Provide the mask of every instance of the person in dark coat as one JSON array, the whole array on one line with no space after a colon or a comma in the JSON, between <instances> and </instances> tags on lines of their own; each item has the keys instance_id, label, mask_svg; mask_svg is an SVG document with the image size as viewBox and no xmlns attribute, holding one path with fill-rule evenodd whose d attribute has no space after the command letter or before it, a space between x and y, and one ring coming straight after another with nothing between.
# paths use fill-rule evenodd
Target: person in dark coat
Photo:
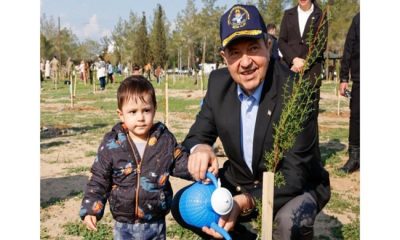
<instances>
[{"instance_id":1,"label":"person in dark coat","mask_svg":"<svg viewBox=\"0 0 400 240\"><path fill-rule=\"evenodd\" d=\"M316 117L318 117L320 93L321 79L324 57L323 58L324 49L317 55L314 54L315 60L307 69L303 69L305 65L306 57L310 49L310 43L308 37L310 31L312 31L312 36L315 36L318 28L321 22L326 21L326 17L323 17L322 11L315 2L315 0L307 0L303 1L299 0L298 5L285 11L281 22L279 39L278 42L279 49L282 55L282 58L292 71L298 73L305 70L303 79L309 78L311 82L316 88L315 100ZM326 22L325 28L321 30L325 39L327 38L328 28Z\"/></svg>"},{"instance_id":2,"label":"person in dark coat","mask_svg":"<svg viewBox=\"0 0 400 240\"><path fill-rule=\"evenodd\" d=\"M272 42L271 59L272 57L275 61L279 61L280 59L279 53L278 50L278 40L276 36L276 25L272 23L268 24L267 23L266 29L267 27L267 32L269 37Z\"/></svg>"},{"instance_id":3,"label":"person in dark coat","mask_svg":"<svg viewBox=\"0 0 400 240\"><path fill-rule=\"evenodd\" d=\"M353 84L352 84L350 104L350 116L349 139L349 148L348 146L349 159L341 169L343 171L347 173L352 173L360 168L360 13L357 13L354 17L348 31L344 47L343 55L341 60L340 83L339 89L341 95L345 97L345 92L348 88L348 84L350 79L352 80Z\"/></svg>"},{"instance_id":4,"label":"person in dark coat","mask_svg":"<svg viewBox=\"0 0 400 240\"><path fill-rule=\"evenodd\" d=\"M249 226L248 221L257 217L259 212L255 205L256 199L261 200L262 192L263 172L267 170L265 165L264 154L271 151L273 147L274 125L279 121L283 106L283 87L288 78L290 72L288 68L270 58L271 47L264 22L257 8L251 5L235 5L222 15L220 21L221 55L228 66L211 72L208 84L208 89L199 113L187 136L182 144L191 151L188 168L195 180L203 180L207 171L218 174L222 185L232 193L234 202L232 212L221 217L217 224L228 231L233 239L257 239L257 234ZM316 216L330 199L330 190L329 173L323 168L318 148L316 118L310 117L304 123L304 128L298 136L292 149L285 153L278 167L285 179L285 185L274 188L274 239L313 239L313 226ZM183 221L179 211L179 199L185 188L176 194L171 209L172 214L178 223L206 239L222 237L207 226L200 229L190 226ZM223 167L219 168L217 159L213 151L212 146L218 136L221 140L227 157Z\"/></svg>"}]
</instances>

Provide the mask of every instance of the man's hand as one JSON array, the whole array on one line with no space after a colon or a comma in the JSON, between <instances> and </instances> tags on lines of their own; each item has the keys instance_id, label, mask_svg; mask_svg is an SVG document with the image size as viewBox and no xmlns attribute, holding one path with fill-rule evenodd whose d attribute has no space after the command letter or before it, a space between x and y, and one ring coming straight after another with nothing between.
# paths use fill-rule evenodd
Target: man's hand
<instances>
[{"instance_id":1,"label":"man's hand","mask_svg":"<svg viewBox=\"0 0 400 240\"><path fill-rule=\"evenodd\" d=\"M339 86L339 91L341 96L345 96L345 89L348 89L348 83L346 82L341 82Z\"/></svg>"},{"instance_id":2,"label":"man's hand","mask_svg":"<svg viewBox=\"0 0 400 240\"><path fill-rule=\"evenodd\" d=\"M88 215L86 215L83 221L83 222L89 230L97 231L96 225L97 221L96 216Z\"/></svg>"},{"instance_id":3,"label":"man's hand","mask_svg":"<svg viewBox=\"0 0 400 240\"><path fill-rule=\"evenodd\" d=\"M239 216L243 209L251 207L250 205L249 207L249 200L246 195L242 194L233 197L233 207L230 213L226 215L221 216L219 220L218 225L223 228L228 232L233 229L234 226L236 222L238 216ZM221 239L223 238L220 234L213 229L206 227L202 227L202 231L208 234L214 238Z\"/></svg>"},{"instance_id":4,"label":"man's hand","mask_svg":"<svg viewBox=\"0 0 400 240\"><path fill-rule=\"evenodd\" d=\"M305 63L305 60L301 58L297 57L295 57L292 62L293 64L291 68L291 72L292 71L296 73L300 72L303 68Z\"/></svg>"},{"instance_id":5,"label":"man's hand","mask_svg":"<svg viewBox=\"0 0 400 240\"><path fill-rule=\"evenodd\" d=\"M218 171L218 163L217 159L213 150L210 145L204 144L198 144L194 150L189 156L188 167L188 169L195 181L204 180L205 178L206 172L209 171L215 175L217 175Z\"/></svg>"}]
</instances>

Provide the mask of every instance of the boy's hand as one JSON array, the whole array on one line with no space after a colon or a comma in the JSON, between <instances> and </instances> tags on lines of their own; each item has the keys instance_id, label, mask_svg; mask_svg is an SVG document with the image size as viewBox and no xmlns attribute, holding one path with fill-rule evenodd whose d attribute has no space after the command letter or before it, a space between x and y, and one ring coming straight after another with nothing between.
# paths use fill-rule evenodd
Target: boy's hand
<instances>
[{"instance_id":1,"label":"boy's hand","mask_svg":"<svg viewBox=\"0 0 400 240\"><path fill-rule=\"evenodd\" d=\"M83 221L83 222L89 230L97 231L96 224L97 221L96 216L88 215L86 215Z\"/></svg>"}]
</instances>

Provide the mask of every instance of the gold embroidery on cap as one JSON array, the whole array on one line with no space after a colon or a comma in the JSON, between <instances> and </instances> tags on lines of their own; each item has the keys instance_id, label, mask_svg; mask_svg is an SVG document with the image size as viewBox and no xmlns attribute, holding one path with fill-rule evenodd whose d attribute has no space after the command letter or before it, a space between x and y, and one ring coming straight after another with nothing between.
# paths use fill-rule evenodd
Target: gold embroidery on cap
<instances>
[{"instance_id":1,"label":"gold embroidery on cap","mask_svg":"<svg viewBox=\"0 0 400 240\"><path fill-rule=\"evenodd\" d=\"M235 32L223 40L222 46L225 47L228 42L232 39L237 36L245 35L249 36L253 36L261 34L263 32L260 30L245 30L241 31Z\"/></svg>"}]
</instances>

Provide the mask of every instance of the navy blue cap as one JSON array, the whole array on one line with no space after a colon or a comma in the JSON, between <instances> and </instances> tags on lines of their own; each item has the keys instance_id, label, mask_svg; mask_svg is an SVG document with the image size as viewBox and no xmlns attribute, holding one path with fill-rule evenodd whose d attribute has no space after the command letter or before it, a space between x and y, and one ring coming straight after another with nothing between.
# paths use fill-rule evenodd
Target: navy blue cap
<instances>
[{"instance_id":1,"label":"navy blue cap","mask_svg":"<svg viewBox=\"0 0 400 240\"><path fill-rule=\"evenodd\" d=\"M220 20L220 35L222 48L224 48L233 40L242 37L261 38L266 31L266 27L263 19L258 10L255 6L251 5L246 5L236 4L223 14Z\"/></svg>"}]
</instances>

